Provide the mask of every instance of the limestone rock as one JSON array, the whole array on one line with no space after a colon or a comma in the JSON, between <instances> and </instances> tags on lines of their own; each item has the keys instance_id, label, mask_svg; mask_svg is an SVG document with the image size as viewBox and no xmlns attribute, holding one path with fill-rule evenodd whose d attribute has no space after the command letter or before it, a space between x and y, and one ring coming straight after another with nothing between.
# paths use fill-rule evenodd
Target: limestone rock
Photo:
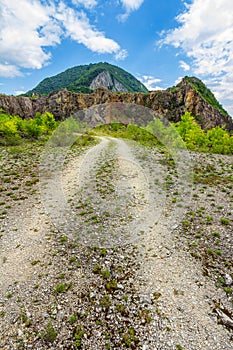
<instances>
[{"instance_id":1,"label":"limestone rock","mask_svg":"<svg viewBox=\"0 0 233 350\"><path fill-rule=\"evenodd\" d=\"M170 89L159 91L154 91L145 94L140 92L134 93L127 92L119 93L115 93L103 88L98 88L91 94L79 94L71 92L66 89L51 93L47 96L40 96L36 98L7 96L8 95L0 95L0 108L7 113L14 115L18 115L24 118L30 118L35 116L36 112L44 113L46 111L52 112L56 119L67 118L81 110L97 105L101 105L107 103L125 103L138 105L149 108L159 115L164 117L170 121L177 122L186 111L191 112L203 129L209 129L218 126L225 126L227 130L233 130L233 121L231 117L223 114L218 110L214 108L205 100L184 80L174 90ZM104 79L110 79L101 73L96 81L96 87ZM112 81L115 87L119 88L121 86Z\"/></svg>"},{"instance_id":2,"label":"limestone rock","mask_svg":"<svg viewBox=\"0 0 233 350\"><path fill-rule=\"evenodd\" d=\"M95 77L93 81L91 82L90 89L94 90L101 87L106 88L114 92L127 92L127 89L116 79L113 76L113 79L108 71L103 71Z\"/></svg>"}]
</instances>

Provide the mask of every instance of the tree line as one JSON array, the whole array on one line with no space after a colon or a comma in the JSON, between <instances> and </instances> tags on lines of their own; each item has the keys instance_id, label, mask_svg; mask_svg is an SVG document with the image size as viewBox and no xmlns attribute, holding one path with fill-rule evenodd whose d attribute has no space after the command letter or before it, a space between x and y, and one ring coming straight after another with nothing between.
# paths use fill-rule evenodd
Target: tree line
<instances>
[{"instance_id":1,"label":"tree line","mask_svg":"<svg viewBox=\"0 0 233 350\"><path fill-rule=\"evenodd\" d=\"M103 128L104 132L116 137L121 137L130 138L139 141L147 141L151 144L151 134L153 134L158 141L153 144L157 146L163 144L172 147L180 146L182 142L186 146L188 150L213 153L233 155L233 135L223 128L218 126L208 130L203 130L192 115L187 111L178 123L172 123L167 127L161 120L157 118L150 122L146 128L141 130L135 126L131 125L125 126L118 126L115 122L112 126ZM26 139L30 140L41 139L47 139L53 132L59 124L51 113L47 112L43 114L37 113L35 118L26 120L16 116L12 116L0 110L0 145L14 145L21 142ZM75 130L76 121L69 117L69 129Z\"/></svg>"}]
</instances>

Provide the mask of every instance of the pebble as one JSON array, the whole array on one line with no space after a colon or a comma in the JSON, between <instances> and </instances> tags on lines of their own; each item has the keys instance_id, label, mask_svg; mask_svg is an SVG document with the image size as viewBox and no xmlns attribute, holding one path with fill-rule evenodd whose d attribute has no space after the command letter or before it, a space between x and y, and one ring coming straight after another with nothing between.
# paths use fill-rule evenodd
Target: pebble
<instances>
[{"instance_id":1,"label":"pebble","mask_svg":"<svg viewBox=\"0 0 233 350\"><path fill-rule=\"evenodd\" d=\"M228 286L232 285L233 281L232 277L228 274L226 274L225 277L225 284Z\"/></svg>"}]
</instances>

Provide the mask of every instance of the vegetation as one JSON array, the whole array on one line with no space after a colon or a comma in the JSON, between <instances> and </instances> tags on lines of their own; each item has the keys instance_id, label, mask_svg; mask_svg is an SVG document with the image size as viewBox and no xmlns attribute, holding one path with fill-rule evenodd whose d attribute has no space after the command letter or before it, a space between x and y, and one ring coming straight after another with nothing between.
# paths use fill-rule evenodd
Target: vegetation
<instances>
[{"instance_id":1,"label":"vegetation","mask_svg":"<svg viewBox=\"0 0 233 350\"><path fill-rule=\"evenodd\" d=\"M156 146L161 145L161 144L157 138L146 130L142 129L135 125L130 124L126 125L117 123L113 123L109 124L98 126L96 128L89 132L90 135L104 135L118 138L129 139L136 141L144 145L149 146Z\"/></svg>"},{"instance_id":2,"label":"vegetation","mask_svg":"<svg viewBox=\"0 0 233 350\"><path fill-rule=\"evenodd\" d=\"M217 127L204 131L200 126L195 120L189 112L186 112L181 118L180 122L175 123L168 127L164 126L162 122L158 119L156 119L150 123L146 129L154 134L158 135L160 140L163 140L163 143L168 144L172 146L181 146L179 138L174 132L174 127L178 133L181 137L185 144L185 145L189 150L205 152L221 154L233 154L233 137L227 131L220 127Z\"/></svg>"},{"instance_id":3,"label":"vegetation","mask_svg":"<svg viewBox=\"0 0 233 350\"><path fill-rule=\"evenodd\" d=\"M50 321L47 326L46 331L45 335L44 333L44 338L46 341L46 342L50 343L54 342L55 338L56 340L57 334L55 330L52 325L52 322Z\"/></svg>"},{"instance_id":4,"label":"vegetation","mask_svg":"<svg viewBox=\"0 0 233 350\"><path fill-rule=\"evenodd\" d=\"M94 142L92 136L101 135L105 135L133 140L150 147L159 147L163 145L171 147L182 147L186 146L188 150L206 152L220 154L233 154L233 135L231 135L223 128L217 127L204 131L189 112L186 112L181 118L179 122L165 126L161 120L157 118L150 122L146 128L139 128L138 126L130 124L126 125L117 123L108 124L99 126L92 130L87 132L88 125L81 123L73 118L69 118L60 124L50 141L57 146L75 145L84 146ZM34 119L25 120L17 116L12 116L2 112L0 114L0 145L18 145L23 139L30 140L47 139L52 133L58 124L51 113L47 112L43 114L37 113ZM82 136L77 137L77 133L83 133Z\"/></svg>"},{"instance_id":5,"label":"vegetation","mask_svg":"<svg viewBox=\"0 0 233 350\"><path fill-rule=\"evenodd\" d=\"M86 65L82 65L71 68L55 76L51 77L45 79L41 82L33 89L27 92L26 96L31 96L34 94L48 94L53 91L60 90L65 88L71 91L79 93L91 93L90 85L94 78L99 74L104 71L108 71L111 77L114 78L122 84L128 91L135 92L148 92L145 86L140 82L132 75L124 70L116 66L106 63L99 63Z\"/></svg>"},{"instance_id":6,"label":"vegetation","mask_svg":"<svg viewBox=\"0 0 233 350\"><path fill-rule=\"evenodd\" d=\"M227 112L217 100L212 92L207 87L202 81L195 77L190 77L186 76L185 78L188 83L192 86L192 88L196 90L204 100L208 102L211 106L218 110L224 115L228 115L228 113Z\"/></svg>"},{"instance_id":7,"label":"vegetation","mask_svg":"<svg viewBox=\"0 0 233 350\"><path fill-rule=\"evenodd\" d=\"M14 346L20 348L26 346L34 348L67 348L80 349L89 348L94 341L99 349L110 349L119 348L137 349L141 344L153 342L153 331L159 323L164 325L162 331L167 332L164 336L169 337L171 323L163 306L164 292L158 284L149 297L139 294L137 277L142 265L144 277L147 277L142 257L160 259L160 252L152 247L141 246L145 237L143 233L141 242L105 248L90 244L83 244L69 235L65 236L66 230L54 230L48 221L41 229L36 221L32 226L44 242L50 238L51 248L46 256L35 255L29 262L35 268L34 275L39 281L34 279L24 287L19 281L16 287L9 286L5 293L5 298L0 317L3 321L3 333L12 336ZM233 290L226 277L228 273L231 279L231 250L229 244L231 238L233 197L232 192L233 170L231 157L216 157L209 154L199 154L193 158L194 186L190 194L194 194L187 208L183 224L172 233L174 245L166 244L166 250L176 251L182 245L182 249L188 250L193 257L198 260L199 274L211 278L224 293L216 292L227 305L231 302ZM27 183L38 177L40 157L44 143L37 141L32 143L27 142L22 146L1 147L2 175L0 208L8 210L9 218L2 220L2 234L7 236L9 229L22 235L20 228L5 225L12 217L14 211L22 217L22 209L27 207L24 195L31 200L37 197L38 188L28 188ZM89 223L84 223L89 235L93 232L98 232L93 224L96 217L101 220L98 227L108 226L114 219L110 206L98 213L97 200L91 196L89 191L66 197L73 200L71 210L75 208L88 214L81 217L81 221L88 219ZM153 165L162 164L166 166L162 182L155 181L157 186L170 184L165 188L167 207L172 211L170 200L175 199L173 206L178 206L182 197L182 189L172 161L163 150L154 150L160 156L155 158ZM102 158L97 158L97 163L93 165L93 172L86 184L90 185L95 178L96 193L106 187L110 189L115 187L114 178L115 174L114 165L107 153L103 153ZM152 134L135 126L115 124L101 127L111 135L111 129L115 136L122 135L140 140L158 142ZM199 150L199 142L188 142L192 127L198 135L199 129L189 114L172 129L179 129L189 146ZM7 334L7 324L11 314L11 305L16 305L18 310L15 319L15 326L11 334ZM159 120L155 120L151 126L156 128L155 133L164 138L170 132ZM171 288L175 298L183 298L186 292L185 286L180 287L178 283ZM153 149L150 153L142 147L136 147L137 159L144 161L145 157L155 154ZM127 220L128 213L119 206L115 222L121 226L122 218ZM175 338L174 348L183 349L187 344ZM76 160L76 153L68 152L66 162ZM214 315L216 305L223 301L211 299L210 303ZM39 215L45 216L38 205L39 198L34 203ZM67 130L73 130L73 119L66 125ZM3 266L10 264L8 256L3 259ZM38 313L38 305L44 313L45 317ZM19 329L18 338L14 337L15 329ZM139 244L138 248L133 249L133 244ZM20 252L20 244L14 248ZM80 277L86 284L80 285ZM12 203L12 210L6 207ZM145 248L146 255L140 255ZM77 270L81 261L82 269ZM155 248L159 246L154 240Z\"/></svg>"},{"instance_id":8,"label":"vegetation","mask_svg":"<svg viewBox=\"0 0 233 350\"><path fill-rule=\"evenodd\" d=\"M191 115L188 111L181 118L181 122L174 123L169 126L165 126L161 120L157 118L150 122L145 129L140 128L135 125L125 125L117 123L113 123L108 125L102 125L89 132L90 135L109 135L109 136L135 140L140 143L147 146L157 147L163 145L169 145L169 147L182 147L186 146L188 150L206 152L220 154L233 154L233 137L227 131L220 127L216 127L206 131L204 131Z\"/></svg>"},{"instance_id":9,"label":"vegetation","mask_svg":"<svg viewBox=\"0 0 233 350\"><path fill-rule=\"evenodd\" d=\"M54 118L53 114L46 112L42 115L41 113L37 113L35 118L27 120L23 119L18 116L12 116L2 112L0 114L0 145L14 145L19 144L22 138L34 140L50 135L56 127L57 123Z\"/></svg>"},{"instance_id":10,"label":"vegetation","mask_svg":"<svg viewBox=\"0 0 233 350\"><path fill-rule=\"evenodd\" d=\"M188 149L213 153L226 154L233 154L233 137L227 131L220 127L216 127L205 131L202 129L191 115L190 113L186 112L181 118L180 122L176 123L175 127L184 141Z\"/></svg>"}]
</instances>

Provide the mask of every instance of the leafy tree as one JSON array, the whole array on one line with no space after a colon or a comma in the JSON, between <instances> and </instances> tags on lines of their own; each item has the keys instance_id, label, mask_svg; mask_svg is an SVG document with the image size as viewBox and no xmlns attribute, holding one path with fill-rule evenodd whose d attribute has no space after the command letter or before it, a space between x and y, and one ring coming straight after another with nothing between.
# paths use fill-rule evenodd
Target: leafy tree
<instances>
[{"instance_id":1,"label":"leafy tree","mask_svg":"<svg viewBox=\"0 0 233 350\"><path fill-rule=\"evenodd\" d=\"M25 132L27 137L32 138L38 138L42 133L43 129L42 125L38 125L36 120L35 119L32 119L28 120L24 120L23 127L24 132Z\"/></svg>"},{"instance_id":2,"label":"leafy tree","mask_svg":"<svg viewBox=\"0 0 233 350\"><path fill-rule=\"evenodd\" d=\"M0 113L0 144L6 145L7 144L15 144L19 142L20 141L20 137L18 129L19 121L20 118L16 116L15 117L8 115L4 113Z\"/></svg>"},{"instance_id":3,"label":"leafy tree","mask_svg":"<svg viewBox=\"0 0 233 350\"><path fill-rule=\"evenodd\" d=\"M45 112L42 116L43 125L45 128L47 132L52 132L57 127L57 123L52 113L49 112Z\"/></svg>"},{"instance_id":4,"label":"leafy tree","mask_svg":"<svg viewBox=\"0 0 233 350\"><path fill-rule=\"evenodd\" d=\"M3 112L0 112L0 135L1 141L0 143L5 145L18 143L22 138L31 138L36 139L44 135L51 134L55 128L56 128L57 124L52 113L46 112L42 115L41 113L37 113L35 119L24 120L18 116L12 116L7 114Z\"/></svg>"},{"instance_id":5,"label":"leafy tree","mask_svg":"<svg viewBox=\"0 0 233 350\"><path fill-rule=\"evenodd\" d=\"M229 135L226 130L223 129L218 126L207 131L206 136L208 144L209 149L212 153L229 154L233 152L233 144L232 140L233 140L232 136Z\"/></svg>"},{"instance_id":6,"label":"leafy tree","mask_svg":"<svg viewBox=\"0 0 233 350\"><path fill-rule=\"evenodd\" d=\"M39 94L48 94L54 91L60 90L65 88L70 91L84 93L91 93L90 85L93 80L100 73L104 71L108 72L113 80L115 79L121 83L128 91L137 92L142 92L147 93L148 91L146 87L132 75L124 70L114 65L109 64L105 62L99 62L99 63L77 66L69 69L52 77L47 78L42 81L32 90L27 92L26 96L32 96L34 93Z\"/></svg>"},{"instance_id":7,"label":"leafy tree","mask_svg":"<svg viewBox=\"0 0 233 350\"><path fill-rule=\"evenodd\" d=\"M181 118L180 122L176 123L176 126L177 130L182 138L186 144L187 148L191 150L196 150L200 149L204 150L206 145L206 139L204 131L201 128L197 123L194 118L189 112L186 112Z\"/></svg>"},{"instance_id":8,"label":"leafy tree","mask_svg":"<svg viewBox=\"0 0 233 350\"><path fill-rule=\"evenodd\" d=\"M146 130L147 130L152 133L155 137L157 137L160 142L164 145L170 148L184 148L184 143L178 132L173 124L169 124L167 127L160 119L156 118L154 120L150 122L146 128Z\"/></svg>"},{"instance_id":9,"label":"leafy tree","mask_svg":"<svg viewBox=\"0 0 233 350\"><path fill-rule=\"evenodd\" d=\"M153 118L155 119L149 123L146 128L146 130L147 130L157 137L160 140L164 140L167 134L167 131L165 126L161 120L157 118Z\"/></svg>"}]
</instances>

